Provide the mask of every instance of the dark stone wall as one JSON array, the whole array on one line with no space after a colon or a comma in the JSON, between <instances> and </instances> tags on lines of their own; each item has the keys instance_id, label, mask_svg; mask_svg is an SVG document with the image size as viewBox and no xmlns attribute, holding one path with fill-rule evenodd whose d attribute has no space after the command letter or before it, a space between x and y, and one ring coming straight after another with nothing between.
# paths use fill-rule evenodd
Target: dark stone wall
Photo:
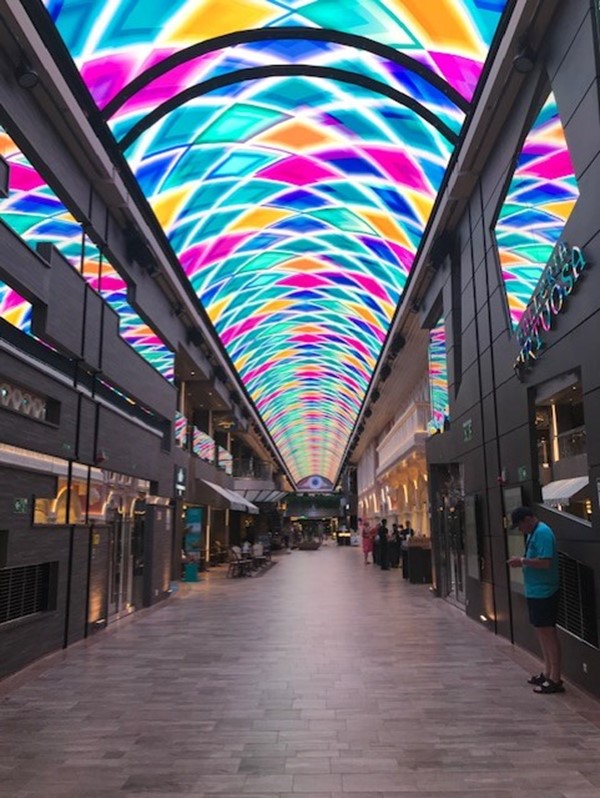
<instances>
[{"instance_id":1,"label":"dark stone wall","mask_svg":"<svg viewBox=\"0 0 600 798\"><path fill-rule=\"evenodd\" d=\"M460 463L464 470L464 494L477 496L480 506L479 529L484 568L479 579L467 578L467 614L476 619L483 613L495 617L494 631L537 653L538 649L528 622L524 598L509 589L503 497L503 487L522 487L524 501L535 504L541 500L534 439L532 400L535 387L570 370L581 370L593 504L593 526L540 507L537 514L555 529L560 550L595 569L597 610L600 606L600 511L595 483L600 476L600 379L596 343L600 338L600 216L600 107L593 11L585 0L572 0L561 5L535 69L526 79L492 154L488 160L456 230L458 252L447 260L426 301L430 307L441 297L447 326L451 430L428 440L427 452L432 469L441 464ZM549 87L554 90L581 193L562 237L572 246L583 247L589 266L545 337L544 351L534 367L518 378L513 367L520 349L509 323L507 302L492 231L523 140ZM567 676L596 694L600 694L600 652L567 633L561 633ZM472 424L472 439L465 440L464 425Z\"/></svg>"},{"instance_id":2,"label":"dark stone wall","mask_svg":"<svg viewBox=\"0 0 600 798\"><path fill-rule=\"evenodd\" d=\"M70 560L70 528L65 526L39 526L32 529L33 496L53 496L55 492L55 479L48 475L23 470L0 467L0 516L3 528L7 531L7 567L15 567L52 562L57 564L56 608L42 614L6 623L0 629L0 646L3 655L0 659L0 678L18 670L31 661L60 647L66 642L73 642L84 634L85 588L87 568L87 529L78 529L74 537L73 555ZM14 512L14 498L29 498L31 512L22 515ZM69 597L69 569L73 575Z\"/></svg>"}]
</instances>

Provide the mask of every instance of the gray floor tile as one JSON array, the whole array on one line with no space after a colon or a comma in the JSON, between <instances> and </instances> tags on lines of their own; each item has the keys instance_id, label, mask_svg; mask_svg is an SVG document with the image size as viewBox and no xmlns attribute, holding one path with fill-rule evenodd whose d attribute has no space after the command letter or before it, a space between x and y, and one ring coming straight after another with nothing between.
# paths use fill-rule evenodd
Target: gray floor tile
<instances>
[{"instance_id":1,"label":"gray floor tile","mask_svg":"<svg viewBox=\"0 0 600 798\"><path fill-rule=\"evenodd\" d=\"M217 795L221 798L399 798L597 798L600 794L600 705L571 688L561 696L534 696L526 682L530 660L444 602L435 599L426 586L408 585L399 574L364 568L359 550L329 546L315 552L297 552L284 558L260 580L230 581L219 568L196 585L182 585L177 595L159 609L138 616L52 658L25 678L5 682L0 703L0 798L206 798Z\"/></svg>"}]
</instances>

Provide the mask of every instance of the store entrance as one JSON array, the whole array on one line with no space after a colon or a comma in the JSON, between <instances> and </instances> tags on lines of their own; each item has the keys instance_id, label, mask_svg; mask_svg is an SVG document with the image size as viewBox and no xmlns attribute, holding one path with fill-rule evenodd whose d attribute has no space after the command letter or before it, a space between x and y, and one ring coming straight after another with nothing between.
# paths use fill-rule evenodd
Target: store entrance
<instances>
[{"instance_id":1,"label":"store entrance","mask_svg":"<svg viewBox=\"0 0 600 798\"><path fill-rule=\"evenodd\" d=\"M109 526L109 572L108 595L108 622L115 620L132 611L132 571L133 559L131 555L132 529L132 519L126 517L121 508L115 510Z\"/></svg>"},{"instance_id":2,"label":"store entrance","mask_svg":"<svg viewBox=\"0 0 600 798\"><path fill-rule=\"evenodd\" d=\"M132 557L132 601L134 608L142 608L144 601L144 581L145 559L145 539L146 517L146 505L144 499L139 499L135 501L133 508L132 529L132 543L131 547Z\"/></svg>"},{"instance_id":3,"label":"store entrance","mask_svg":"<svg viewBox=\"0 0 600 798\"><path fill-rule=\"evenodd\" d=\"M446 563L445 574L445 596L451 600L463 606L466 602L465 579L464 515L463 501L461 501L455 505L444 507L441 520L441 541L445 554L444 558Z\"/></svg>"},{"instance_id":4,"label":"store entrance","mask_svg":"<svg viewBox=\"0 0 600 798\"><path fill-rule=\"evenodd\" d=\"M440 596L464 608L466 604L466 563L465 540L465 508L462 469L459 464L435 465L431 470L435 488L436 507L435 520L439 569L436 581Z\"/></svg>"}]
</instances>

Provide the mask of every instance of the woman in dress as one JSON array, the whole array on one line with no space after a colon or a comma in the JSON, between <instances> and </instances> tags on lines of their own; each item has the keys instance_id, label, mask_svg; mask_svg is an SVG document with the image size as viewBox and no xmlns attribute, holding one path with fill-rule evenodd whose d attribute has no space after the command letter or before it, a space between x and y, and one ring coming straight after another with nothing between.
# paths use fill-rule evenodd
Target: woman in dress
<instances>
[{"instance_id":1,"label":"woman in dress","mask_svg":"<svg viewBox=\"0 0 600 798\"><path fill-rule=\"evenodd\" d=\"M362 548L364 556L364 563L369 565L369 555L373 550L373 540L374 534L373 530L371 530L369 522L365 521L362 528Z\"/></svg>"}]
</instances>

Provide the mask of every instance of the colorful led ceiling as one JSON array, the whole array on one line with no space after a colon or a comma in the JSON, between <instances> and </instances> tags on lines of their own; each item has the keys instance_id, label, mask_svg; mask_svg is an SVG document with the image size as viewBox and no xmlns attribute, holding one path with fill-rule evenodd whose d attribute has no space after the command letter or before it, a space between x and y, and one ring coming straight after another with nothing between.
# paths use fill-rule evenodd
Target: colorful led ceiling
<instances>
[{"instance_id":1,"label":"colorful led ceiling","mask_svg":"<svg viewBox=\"0 0 600 798\"><path fill-rule=\"evenodd\" d=\"M576 179L554 95L550 94L526 138L498 218L495 232L512 323L517 326L569 218L579 195Z\"/></svg>"},{"instance_id":2,"label":"colorful led ceiling","mask_svg":"<svg viewBox=\"0 0 600 798\"><path fill-rule=\"evenodd\" d=\"M0 280L0 317L15 327L28 334L31 335L31 313L32 309L31 304L22 297L13 289L4 282Z\"/></svg>"},{"instance_id":3,"label":"colorful led ceiling","mask_svg":"<svg viewBox=\"0 0 600 798\"><path fill-rule=\"evenodd\" d=\"M163 229L296 483L318 477L325 484L334 481L463 124L507 0L389 0L351 0L111 0L46 0L45 4Z\"/></svg>"}]
</instances>

